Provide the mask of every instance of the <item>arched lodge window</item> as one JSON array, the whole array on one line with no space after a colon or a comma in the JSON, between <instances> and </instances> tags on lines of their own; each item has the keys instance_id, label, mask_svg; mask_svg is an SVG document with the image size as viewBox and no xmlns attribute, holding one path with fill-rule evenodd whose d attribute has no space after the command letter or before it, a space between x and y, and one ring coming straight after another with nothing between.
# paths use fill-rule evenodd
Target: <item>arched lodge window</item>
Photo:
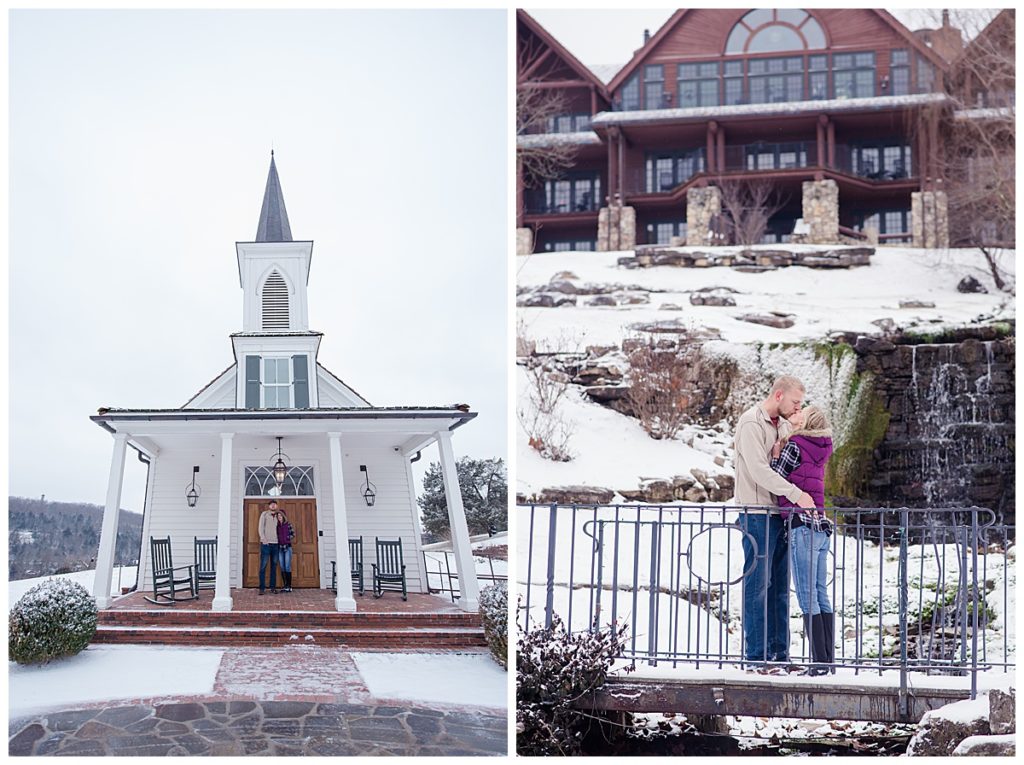
<instances>
[{"instance_id":1,"label":"arched lodge window","mask_svg":"<svg viewBox=\"0 0 1024 765\"><path fill-rule=\"evenodd\" d=\"M821 49L827 46L824 32L816 20L805 11L798 9L755 9L744 15L731 31L726 44L725 54L786 52L810 49Z\"/></svg>"}]
</instances>

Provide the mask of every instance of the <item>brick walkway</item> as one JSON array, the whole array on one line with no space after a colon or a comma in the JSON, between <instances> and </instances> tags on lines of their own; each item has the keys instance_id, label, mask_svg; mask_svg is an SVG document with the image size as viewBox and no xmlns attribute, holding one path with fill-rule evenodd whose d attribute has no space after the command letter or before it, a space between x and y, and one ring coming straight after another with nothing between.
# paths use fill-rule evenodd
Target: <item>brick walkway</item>
<instances>
[{"instance_id":1,"label":"brick walkway","mask_svg":"<svg viewBox=\"0 0 1024 765\"><path fill-rule=\"evenodd\" d=\"M91 706L12 719L9 728L9 755L398 755L498 755L507 753L507 719L504 711L373 698L349 653L341 649L297 647L293 648L231 649L224 652L211 694L200 697L148 699L99 703Z\"/></svg>"}]
</instances>

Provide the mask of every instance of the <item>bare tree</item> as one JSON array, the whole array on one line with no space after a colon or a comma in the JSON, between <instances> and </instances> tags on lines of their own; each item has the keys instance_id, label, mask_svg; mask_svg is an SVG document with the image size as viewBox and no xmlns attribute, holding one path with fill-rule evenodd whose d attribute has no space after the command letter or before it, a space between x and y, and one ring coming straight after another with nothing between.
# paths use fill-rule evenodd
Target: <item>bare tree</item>
<instances>
[{"instance_id":1,"label":"bare tree","mask_svg":"<svg viewBox=\"0 0 1024 765\"><path fill-rule=\"evenodd\" d=\"M552 121L569 110L564 90L546 85L538 72L549 53L535 36L522 37L518 39L517 60L517 100L516 104L517 158L528 186L534 186L550 179L560 177L564 171L575 163L577 147L557 134L550 132Z\"/></svg>"},{"instance_id":2,"label":"bare tree","mask_svg":"<svg viewBox=\"0 0 1024 765\"><path fill-rule=\"evenodd\" d=\"M952 11L951 24L961 30L966 41L963 51L951 63L950 71L941 84L947 101L941 108L943 150L937 158L937 177L947 194L950 240L953 245L977 247L981 250L997 289L1013 291L1012 279L1005 265L1015 244L1015 11L1005 8L996 15L975 10ZM924 119L935 119L937 115L925 115Z\"/></svg>"},{"instance_id":3,"label":"bare tree","mask_svg":"<svg viewBox=\"0 0 1024 765\"><path fill-rule=\"evenodd\" d=\"M663 347L656 341L652 339L639 345L629 354L630 374L630 387L628 397L633 412L646 432L654 439L672 439L689 419L687 410L692 392L686 375L686 364L675 344L670 348Z\"/></svg>"},{"instance_id":4,"label":"bare tree","mask_svg":"<svg viewBox=\"0 0 1024 765\"><path fill-rule=\"evenodd\" d=\"M721 191L722 214L727 232L733 244L748 245L757 244L762 240L767 230L769 219L785 205L785 199L775 193L771 182L764 180L731 180L719 178L717 184Z\"/></svg>"}]
</instances>

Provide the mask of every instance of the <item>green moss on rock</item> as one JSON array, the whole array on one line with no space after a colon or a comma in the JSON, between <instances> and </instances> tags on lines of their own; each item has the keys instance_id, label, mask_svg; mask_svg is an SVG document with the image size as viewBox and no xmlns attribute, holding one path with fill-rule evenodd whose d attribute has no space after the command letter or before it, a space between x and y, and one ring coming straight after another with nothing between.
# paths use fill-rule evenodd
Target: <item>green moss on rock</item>
<instances>
[{"instance_id":1,"label":"green moss on rock","mask_svg":"<svg viewBox=\"0 0 1024 765\"><path fill-rule=\"evenodd\" d=\"M874 452L885 436L891 416L873 389L873 375L869 372L852 375L849 393L851 408L849 414L850 426L844 441L838 445L828 464L826 474L826 493L836 496L856 497L862 495L866 479L870 472Z\"/></svg>"}]
</instances>

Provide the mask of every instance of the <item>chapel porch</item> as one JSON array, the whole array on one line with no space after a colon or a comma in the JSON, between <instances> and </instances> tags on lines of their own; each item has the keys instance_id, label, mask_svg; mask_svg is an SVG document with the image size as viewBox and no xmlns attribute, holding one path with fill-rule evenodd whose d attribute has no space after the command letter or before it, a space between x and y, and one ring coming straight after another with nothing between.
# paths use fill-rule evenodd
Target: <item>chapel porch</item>
<instances>
[{"instance_id":1,"label":"chapel porch","mask_svg":"<svg viewBox=\"0 0 1024 765\"><path fill-rule=\"evenodd\" d=\"M357 596L358 612L337 612L334 593L328 589L304 589L286 593L258 595L256 590L232 588L231 594L234 605L233 611L213 611L213 590L201 590L199 598L169 607L149 603L140 590L114 599L109 608L99 611L95 643L212 646L253 646L274 647L299 645L390 650L431 649L455 649L486 646L479 615L461 610L450 598L411 592L407 602L392 592L377 600L371 595Z\"/></svg>"}]
</instances>

